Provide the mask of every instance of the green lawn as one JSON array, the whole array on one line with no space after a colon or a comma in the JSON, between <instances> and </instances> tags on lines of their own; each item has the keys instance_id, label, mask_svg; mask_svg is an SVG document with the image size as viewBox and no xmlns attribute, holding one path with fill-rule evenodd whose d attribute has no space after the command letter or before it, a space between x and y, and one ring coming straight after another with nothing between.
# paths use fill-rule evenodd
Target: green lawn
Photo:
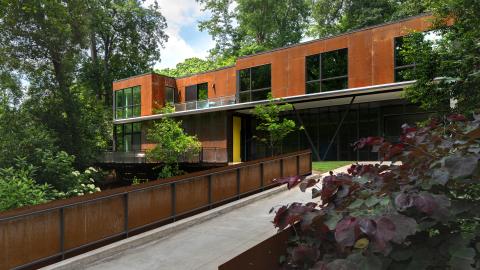
<instances>
[{"instance_id":1,"label":"green lawn","mask_svg":"<svg viewBox=\"0 0 480 270\"><path fill-rule=\"evenodd\" d=\"M314 171L318 171L322 173L327 172L340 167L351 164L355 163L355 161L320 161L318 162L312 162L312 168Z\"/></svg>"}]
</instances>

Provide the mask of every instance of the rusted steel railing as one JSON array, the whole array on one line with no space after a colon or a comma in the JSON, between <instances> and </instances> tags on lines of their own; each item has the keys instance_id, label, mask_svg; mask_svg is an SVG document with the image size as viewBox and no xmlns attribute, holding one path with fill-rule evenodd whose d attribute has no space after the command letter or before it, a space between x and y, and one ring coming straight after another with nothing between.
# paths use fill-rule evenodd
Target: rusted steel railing
<instances>
[{"instance_id":1,"label":"rusted steel railing","mask_svg":"<svg viewBox=\"0 0 480 270\"><path fill-rule=\"evenodd\" d=\"M128 187L114 189L74 198L50 202L45 204L12 210L0 213L0 269L22 268L32 268L58 261L147 230L220 205L274 186L273 179L279 177L311 174L311 154L310 150L296 152L184 175Z\"/></svg>"}]
</instances>

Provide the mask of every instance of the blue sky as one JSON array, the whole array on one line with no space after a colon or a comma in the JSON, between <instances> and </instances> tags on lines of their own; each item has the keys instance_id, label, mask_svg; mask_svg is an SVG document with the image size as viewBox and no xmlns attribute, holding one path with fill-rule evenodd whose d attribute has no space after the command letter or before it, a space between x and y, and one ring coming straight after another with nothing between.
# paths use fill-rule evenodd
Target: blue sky
<instances>
[{"instance_id":1,"label":"blue sky","mask_svg":"<svg viewBox=\"0 0 480 270\"><path fill-rule=\"evenodd\" d=\"M166 31L169 36L169 41L165 44L165 48L161 49L161 61L154 66L158 68L174 67L178 63L189 57L194 57L205 58L208 54L208 50L215 46L213 41L207 32L200 32L198 29L198 21L202 19L206 18L207 14L201 11L201 6L194 0L157 0L161 9L162 14L166 18L168 26ZM146 0L146 6L155 0Z\"/></svg>"}]
</instances>

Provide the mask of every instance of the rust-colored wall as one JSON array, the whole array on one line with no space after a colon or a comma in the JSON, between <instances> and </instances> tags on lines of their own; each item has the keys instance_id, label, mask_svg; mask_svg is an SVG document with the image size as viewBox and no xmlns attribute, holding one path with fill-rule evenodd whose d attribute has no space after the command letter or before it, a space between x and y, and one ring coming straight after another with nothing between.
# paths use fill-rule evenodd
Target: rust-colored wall
<instances>
[{"instance_id":1,"label":"rust-colored wall","mask_svg":"<svg viewBox=\"0 0 480 270\"><path fill-rule=\"evenodd\" d=\"M201 210L205 210L218 205L222 202L233 200L264 189L277 184L272 182L273 178L301 174L310 174L311 150L297 152L189 174L132 186L113 189L86 195L8 211L0 212L0 270L6 270L50 257L54 260L60 260L63 251L71 255L73 250L83 245L95 248L108 242L97 243L102 240L112 241L118 237L126 237L127 233L143 231L142 226L151 226L158 222L167 222L179 217L188 215Z\"/></svg>"},{"instance_id":2,"label":"rust-colored wall","mask_svg":"<svg viewBox=\"0 0 480 270\"><path fill-rule=\"evenodd\" d=\"M164 106L165 91L165 86L176 87L175 79L160 75L152 73L133 77L126 79L113 82L113 91L121 90L122 89L137 86L141 86L141 116L145 116L154 114L154 110L160 108Z\"/></svg>"},{"instance_id":3,"label":"rust-colored wall","mask_svg":"<svg viewBox=\"0 0 480 270\"><path fill-rule=\"evenodd\" d=\"M235 66L175 79L153 74L149 74L119 81L114 83L114 90L137 85L142 85L142 116L151 114L153 105L156 101L163 107L163 89L167 81L171 84L176 83L179 96L179 102L185 102L185 88L188 86L207 82L209 87L208 98L236 95L236 74L238 70L265 64L272 64L272 93L274 97L284 97L305 94L305 60L306 56L344 48L348 48L348 68L349 88L388 83L394 82L394 38L406 34L411 31L426 31L431 25L429 16L423 16L379 26L326 39L317 40L238 59Z\"/></svg>"}]
</instances>

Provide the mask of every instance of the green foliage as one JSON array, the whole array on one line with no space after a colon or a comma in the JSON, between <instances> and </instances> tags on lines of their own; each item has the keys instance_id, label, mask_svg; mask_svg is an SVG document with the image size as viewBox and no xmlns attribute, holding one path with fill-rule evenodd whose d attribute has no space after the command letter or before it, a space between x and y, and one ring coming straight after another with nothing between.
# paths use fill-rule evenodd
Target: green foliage
<instances>
[{"instance_id":1,"label":"green foliage","mask_svg":"<svg viewBox=\"0 0 480 270\"><path fill-rule=\"evenodd\" d=\"M151 142L156 144L155 148L147 152L148 159L163 163L165 165L162 170L160 177L177 175L181 173L178 167L178 163L183 160L188 160L198 155L201 148L201 144L196 136L192 136L185 133L182 127L182 121L178 121L167 115L174 110L171 106L167 106L163 110L164 117L154 122L153 126L148 131L147 139Z\"/></svg>"},{"instance_id":2,"label":"green foliage","mask_svg":"<svg viewBox=\"0 0 480 270\"><path fill-rule=\"evenodd\" d=\"M0 171L0 211L3 211L19 207L43 203L47 201L50 188L48 184L39 185L33 180L34 168L33 166L25 166L25 164L21 164L17 167L1 168Z\"/></svg>"},{"instance_id":3,"label":"green foliage","mask_svg":"<svg viewBox=\"0 0 480 270\"><path fill-rule=\"evenodd\" d=\"M286 118L282 119L281 114L282 112L292 110L293 106L287 103L279 105L275 101L270 95L269 98L269 103L265 105L258 105L254 107L253 114L260 122L255 129L261 133L257 138L264 143L270 148L272 157L276 152L277 148L288 134L296 130L296 125L294 121Z\"/></svg>"},{"instance_id":4,"label":"green foliage","mask_svg":"<svg viewBox=\"0 0 480 270\"><path fill-rule=\"evenodd\" d=\"M240 56L270 49L300 42L307 24L309 16L308 1L300 0L239 0L235 1L231 0L196 0L203 5L203 10L211 13L209 19L201 21L199 25L200 30L207 30L212 37L216 42L216 46L211 52L211 57Z\"/></svg>"},{"instance_id":5,"label":"green foliage","mask_svg":"<svg viewBox=\"0 0 480 270\"><path fill-rule=\"evenodd\" d=\"M192 58L188 58L181 62L177 64L175 68L167 68L155 71L158 73L166 76L175 77L180 77L207 71L231 65L235 63L235 57L231 57L224 59L219 59L215 61L213 60L205 60L198 58L194 57Z\"/></svg>"},{"instance_id":6,"label":"green foliage","mask_svg":"<svg viewBox=\"0 0 480 270\"><path fill-rule=\"evenodd\" d=\"M453 1L433 1L432 9L435 17L434 24L437 35L442 37L433 44L430 40L424 38L424 34L413 34L406 40L403 54L406 59L415 63L416 67L413 71L407 72L406 77L412 79L416 79L417 83L406 91L406 96L410 101L418 103L427 110L450 111L450 100L456 100L455 112L470 113L477 109L480 102L480 59L479 55L480 47L478 40L480 40L480 29L476 26L480 23L480 19L476 12L480 9L479 1L451 0ZM454 21L453 25L448 24L449 19Z\"/></svg>"},{"instance_id":7,"label":"green foliage","mask_svg":"<svg viewBox=\"0 0 480 270\"><path fill-rule=\"evenodd\" d=\"M443 124L435 120L420 128L402 125L403 132L396 144L379 137L364 138L354 144L358 148L369 147L380 156L382 163L365 165L357 164L351 166L347 173L330 174L322 179L295 177L279 179L278 183L287 183L289 188L298 185L303 192L311 188L312 199L320 197L320 202L294 203L280 207L276 212L274 223L281 231L288 226L296 226L296 236L291 240L284 265L287 269L476 269L480 266L478 245L480 241L479 224L480 214L478 210L480 202L480 115L474 115L475 120L469 121L462 115L450 115Z\"/></svg>"},{"instance_id":8,"label":"green foliage","mask_svg":"<svg viewBox=\"0 0 480 270\"><path fill-rule=\"evenodd\" d=\"M323 37L337 34L352 30L379 24L405 17L421 14L429 9L429 1L407 0L398 1L388 0L371 1L365 0L316 0L311 2L312 17L313 21L308 32L309 35L315 38Z\"/></svg>"}]
</instances>

